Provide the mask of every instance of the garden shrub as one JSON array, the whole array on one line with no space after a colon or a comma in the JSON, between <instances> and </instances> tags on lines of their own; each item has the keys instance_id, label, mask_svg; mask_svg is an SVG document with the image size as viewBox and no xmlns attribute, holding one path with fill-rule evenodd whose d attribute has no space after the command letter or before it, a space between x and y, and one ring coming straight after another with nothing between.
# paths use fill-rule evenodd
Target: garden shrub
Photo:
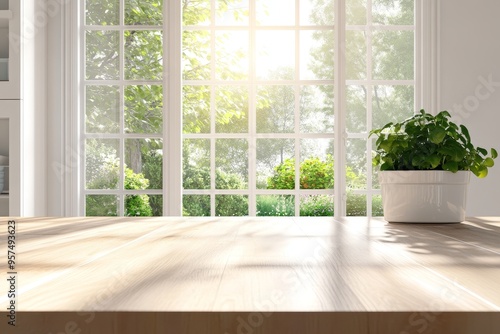
<instances>
[{"instance_id":1,"label":"garden shrub","mask_svg":"<svg viewBox=\"0 0 500 334\"><path fill-rule=\"evenodd\" d=\"M248 215L248 200L247 196L235 195L216 195L216 215L221 216L243 216ZM210 169L205 167L198 167L190 165L186 165L183 170L184 172L184 189L210 189ZM187 216L210 216L210 197L205 195L185 195L183 201L183 214ZM216 189L247 189L246 184L239 174L228 173L216 168Z\"/></svg>"},{"instance_id":2,"label":"garden shrub","mask_svg":"<svg viewBox=\"0 0 500 334\"><path fill-rule=\"evenodd\" d=\"M149 180L149 189L163 189L163 155L155 151L151 151L144 155L144 159L143 168L144 177ZM149 200L153 216L163 216L163 201L162 196L150 196Z\"/></svg>"},{"instance_id":3,"label":"garden shrub","mask_svg":"<svg viewBox=\"0 0 500 334\"><path fill-rule=\"evenodd\" d=\"M334 210L333 195L310 195L305 197L301 198L300 211L300 216L334 216Z\"/></svg>"},{"instance_id":4,"label":"garden shrub","mask_svg":"<svg viewBox=\"0 0 500 334\"><path fill-rule=\"evenodd\" d=\"M152 216L152 210L149 201L149 196L144 194L138 195L127 195L125 198L125 216ZM145 178L142 173L134 173L132 169L126 168L125 171L125 189L130 190L141 190L148 189L149 185L149 180Z\"/></svg>"},{"instance_id":5,"label":"garden shrub","mask_svg":"<svg viewBox=\"0 0 500 334\"><path fill-rule=\"evenodd\" d=\"M98 173L94 172L91 179L87 184L87 189L113 189L117 187L119 176L119 166L117 161L107 161L98 169ZM92 195L86 197L86 216L117 216L116 200L116 196L112 195ZM127 195L125 199L125 216L152 216L152 211L149 202L149 196L141 194L142 195ZM147 189L149 185L149 180L145 178L142 173L135 173L129 168L125 168L125 189L130 190L140 190Z\"/></svg>"},{"instance_id":6,"label":"garden shrub","mask_svg":"<svg viewBox=\"0 0 500 334\"><path fill-rule=\"evenodd\" d=\"M300 163L300 189L333 189L334 185L334 177L333 158L329 154L325 162L316 157L309 158ZM295 158L291 158L286 160L275 168L274 175L268 178L268 189L295 189Z\"/></svg>"},{"instance_id":7,"label":"garden shrub","mask_svg":"<svg viewBox=\"0 0 500 334\"><path fill-rule=\"evenodd\" d=\"M295 216L295 210L294 197L290 195L258 195L257 198L257 216Z\"/></svg>"}]
</instances>

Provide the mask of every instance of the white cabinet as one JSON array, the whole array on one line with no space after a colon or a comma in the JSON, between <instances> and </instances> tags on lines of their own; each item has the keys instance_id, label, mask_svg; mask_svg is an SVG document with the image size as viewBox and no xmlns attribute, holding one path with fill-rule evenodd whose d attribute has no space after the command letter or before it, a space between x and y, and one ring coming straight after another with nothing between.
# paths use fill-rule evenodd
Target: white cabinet
<instances>
[{"instance_id":1,"label":"white cabinet","mask_svg":"<svg viewBox=\"0 0 500 334\"><path fill-rule=\"evenodd\" d=\"M6 184L8 190L8 194L0 194L0 216L17 216L22 214L22 207L21 170L21 161L22 157L21 146L21 122L20 111L22 107L22 100L0 100L0 155L6 155L9 157L8 177Z\"/></svg>"},{"instance_id":2,"label":"white cabinet","mask_svg":"<svg viewBox=\"0 0 500 334\"><path fill-rule=\"evenodd\" d=\"M21 30L21 6L22 1L18 0L0 0L0 99L20 99L22 91L21 88L21 79L22 75L21 71L22 51L24 45Z\"/></svg>"},{"instance_id":3,"label":"white cabinet","mask_svg":"<svg viewBox=\"0 0 500 334\"><path fill-rule=\"evenodd\" d=\"M0 143L0 149L4 151L8 147L9 164L8 171L8 194L0 194L0 216L5 214L5 208L8 204L8 216L33 216L35 182L33 175L35 168L34 134L36 127L34 119L36 106L36 98L34 90L35 80L36 41L37 37L34 24L35 20L35 10L38 0L0 0ZM7 155L1 151L0 155ZM1 129L7 127L8 131Z\"/></svg>"},{"instance_id":4,"label":"white cabinet","mask_svg":"<svg viewBox=\"0 0 500 334\"><path fill-rule=\"evenodd\" d=\"M8 195L0 194L0 217L5 216L9 216L9 197Z\"/></svg>"}]
</instances>

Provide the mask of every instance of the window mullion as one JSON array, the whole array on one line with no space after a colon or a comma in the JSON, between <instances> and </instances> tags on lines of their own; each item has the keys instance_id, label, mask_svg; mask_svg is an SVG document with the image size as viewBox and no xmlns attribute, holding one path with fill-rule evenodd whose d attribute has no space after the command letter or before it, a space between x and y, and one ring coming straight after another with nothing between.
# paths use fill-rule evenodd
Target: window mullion
<instances>
[{"instance_id":1,"label":"window mullion","mask_svg":"<svg viewBox=\"0 0 500 334\"><path fill-rule=\"evenodd\" d=\"M334 168L335 172L334 203L334 209L335 218L339 218L346 215L346 210L345 206L346 200L346 184L345 180L346 164L346 137L345 114L346 110L345 105L345 63L345 40L346 19L345 14L345 0L340 0L335 2L335 45L334 54L336 67L334 75L335 87L335 116Z\"/></svg>"},{"instance_id":2,"label":"window mullion","mask_svg":"<svg viewBox=\"0 0 500 334\"><path fill-rule=\"evenodd\" d=\"M163 166L163 216L182 216L182 159L182 71L181 67L182 41L182 23L181 2L176 0L169 0L164 2L163 11L163 100L163 139L164 143Z\"/></svg>"}]
</instances>

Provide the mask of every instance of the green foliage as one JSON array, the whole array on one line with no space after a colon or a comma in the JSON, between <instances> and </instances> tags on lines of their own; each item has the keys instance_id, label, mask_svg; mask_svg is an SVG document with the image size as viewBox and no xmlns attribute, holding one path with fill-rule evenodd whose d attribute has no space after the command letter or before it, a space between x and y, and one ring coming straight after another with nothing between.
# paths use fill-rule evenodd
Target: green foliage
<instances>
[{"instance_id":1,"label":"green foliage","mask_svg":"<svg viewBox=\"0 0 500 334\"><path fill-rule=\"evenodd\" d=\"M267 196L259 196L257 199L257 216L294 216L294 205L293 196L282 195L276 196L271 195ZM300 216L334 216L334 204L332 195L309 195L301 198L300 209ZM346 212L347 216L365 216L367 213L366 200L366 196L349 193L347 197L346 206ZM372 216L383 216L382 204L380 195L372 197Z\"/></svg>"},{"instance_id":2,"label":"green foliage","mask_svg":"<svg viewBox=\"0 0 500 334\"><path fill-rule=\"evenodd\" d=\"M382 199L381 195L377 195L372 197L372 216L383 216L383 210Z\"/></svg>"},{"instance_id":3,"label":"green foliage","mask_svg":"<svg viewBox=\"0 0 500 334\"><path fill-rule=\"evenodd\" d=\"M300 208L300 216L334 216L334 210L333 195L311 195L305 197L301 199Z\"/></svg>"},{"instance_id":4,"label":"green foliage","mask_svg":"<svg viewBox=\"0 0 500 334\"><path fill-rule=\"evenodd\" d=\"M143 173L145 178L149 180L149 189L163 189L163 155L157 152L153 151L149 151L144 157ZM163 201L162 196L150 196L149 200L153 216L163 216Z\"/></svg>"},{"instance_id":5,"label":"green foliage","mask_svg":"<svg viewBox=\"0 0 500 334\"><path fill-rule=\"evenodd\" d=\"M117 216L117 197L114 195L86 195L86 216Z\"/></svg>"},{"instance_id":6,"label":"green foliage","mask_svg":"<svg viewBox=\"0 0 500 334\"><path fill-rule=\"evenodd\" d=\"M290 195L262 195L257 197L257 216L295 216L295 210L294 197Z\"/></svg>"},{"instance_id":7,"label":"green foliage","mask_svg":"<svg viewBox=\"0 0 500 334\"><path fill-rule=\"evenodd\" d=\"M274 168L274 175L267 180L267 189L295 189L295 159L291 158L284 161L284 162Z\"/></svg>"},{"instance_id":8,"label":"green foliage","mask_svg":"<svg viewBox=\"0 0 500 334\"><path fill-rule=\"evenodd\" d=\"M152 212L151 208L149 204L149 196L144 194L139 195L127 195L125 201L125 216L152 216ZM125 183L124 185L126 190L143 190L148 188L149 184L149 180L145 178L142 173L135 174L132 169L126 168L125 171Z\"/></svg>"},{"instance_id":9,"label":"green foliage","mask_svg":"<svg viewBox=\"0 0 500 334\"><path fill-rule=\"evenodd\" d=\"M246 196L234 195L217 195L215 211L217 216L241 216L248 215L248 200ZM210 168L198 167L189 164L184 166L183 171L184 189L210 189L211 180L210 175ZM210 196L200 195L186 195L183 201L183 211L185 216L210 216ZM216 168L216 189L244 189L247 185L238 174L228 173Z\"/></svg>"},{"instance_id":10,"label":"green foliage","mask_svg":"<svg viewBox=\"0 0 500 334\"><path fill-rule=\"evenodd\" d=\"M318 158L310 158L305 160L301 163L300 170L300 185L301 189L333 189L334 185L334 164L332 156L328 154L326 161L323 161Z\"/></svg>"},{"instance_id":11,"label":"green foliage","mask_svg":"<svg viewBox=\"0 0 500 334\"><path fill-rule=\"evenodd\" d=\"M349 216L365 216L367 213L367 208L366 195L364 195L348 193L346 203L346 215Z\"/></svg>"},{"instance_id":12,"label":"green foliage","mask_svg":"<svg viewBox=\"0 0 500 334\"><path fill-rule=\"evenodd\" d=\"M139 24L144 25L162 25L163 21L163 14L162 10L163 4L163 0L126 0L125 3L125 25L135 25Z\"/></svg>"},{"instance_id":13,"label":"green foliage","mask_svg":"<svg viewBox=\"0 0 500 334\"><path fill-rule=\"evenodd\" d=\"M116 196L112 195L91 195L86 197L86 216L117 216L117 207ZM118 162L108 161L99 169L99 173L93 175L93 177L87 184L87 189L111 189L115 188L118 181L118 175L119 167ZM125 201L125 216L152 216L153 212L149 203L149 196L142 194L140 195L127 195ZM141 173L136 174L130 168L125 168L125 189L130 190L143 190L148 188L149 184L149 180Z\"/></svg>"},{"instance_id":14,"label":"green foliage","mask_svg":"<svg viewBox=\"0 0 500 334\"><path fill-rule=\"evenodd\" d=\"M210 199L210 195L183 195L183 216L210 216L211 214Z\"/></svg>"},{"instance_id":15,"label":"green foliage","mask_svg":"<svg viewBox=\"0 0 500 334\"><path fill-rule=\"evenodd\" d=\"M300 163L300 189L333 189L334 185L334 178L333 159L331 155L328 155L326 161L323 161L316 157L309 158ZM295 158L291 158L286 160L275 168L274 175L268 179L268 189L295 189Z\"/></svg>"},{"instance_id":16,"label":"green foliage","mask_svg":"<svg viewBox=\"0 0 500 334\"><path fill-rule=\"evenodd\" d=\"M492 148L489 156L487 149L476 147L472 144L468 129L463 125L457 125L450 120L451 116L446 110L434 116L422 110L416 115L400 123L388 123L381 128L372 130L369 134L378 136L376 143L376 154L373 160L375 165L380 165L380 170L444 170L454 172L461 170L470 170L477 176L481 178L486 177L488 173L488 169L494 165L494 160L497 156L497 151Z\"/></svg>"},{"instance_id":17,"label":"green foliage","mask_svg":"<svg viewBox=\"0 0 500 334\"><path fill-rule=\"evenodd\" d=\"M248 197L243 195L217 195L215 198L215 216L248 216Z\"/></svg>"}]
</instances>

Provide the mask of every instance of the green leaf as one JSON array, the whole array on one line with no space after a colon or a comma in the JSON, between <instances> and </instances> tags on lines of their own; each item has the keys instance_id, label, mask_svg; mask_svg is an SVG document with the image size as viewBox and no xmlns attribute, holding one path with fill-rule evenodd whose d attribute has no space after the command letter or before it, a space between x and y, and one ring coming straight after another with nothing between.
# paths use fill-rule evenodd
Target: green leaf
<instances>
[{"instance_id":1,"label":"green leaf","mask_svg":"<svg viewBox=\"0 0 500 334\"><path fill-rule=\"evenodd\" d=\"M464 125L460 125L460 126L462 132L465 136L467 140L467 142L470 142L471 140L470 135L468 129Z\"/></svg>"},{"instance_id":2,"label":"green leaf","mask_svg":"<svg viewBox=\"0 0 500 334\"><path fill-rule=\"evenodd\" d=\"M429 135L430 137L430 141L435 144L440 144L444 139L446 135L446 130L443 128L439 126L438 126L431 130L431 131Z\"/></svg>"},{"instance_id":3,"label":"green leaf","mask_svg":"<svg viewBox=\"0 0 500 334\"><path fill-rule=\"evenodd\" d=\"M432 169L434 169L440 165L441 161L440 157L437 155L431 155L426 159L429 164L431 165Z\"/></svg>"},{"instance_id":4,"label":"green leaf","mask_svg":"<svg viewBox=\"0 0 500 334\"><path fill-rule=\"evenodd\" d=\"M493 148L491 148L491 155L493 159L495 159L499 156L498 155L497 151Z\"/></svg>"},{"instance_id":5,"label":"green leaf","mask_svg":"<svg viewBox=\"0 0 500 334\"><path fill-rule=\"evenodd\" d=\"M494 160L492 158L488 157L489 158L486 158L484 162L484 166L489 167L493 167L494 165Z\"/></svg>"},{"instance_id":6,"label":"green leaf","mask_svg":"<svg viewBox=\"0 0 500 334\"><path fill-rule=\"evenodd\" d=\"M453 172L457 172L458 170L458 163L455 161L448 161L443 164L443 169L449 171Z\"/></svg>"},{"instance_id":7,"label":"green leaf","mask_svg":"<svg viewBox=\"0 0 500 334\"><path fill-rule=\"evenodd\" d=\"M474 174L479 178L484 178L488 175L488 171L487 167L483 166L479 166Z\"/></svg>"},{"instance_id":8,"label":"green leaf","mask_svg":"<svg viewBox=\"0 0 500 334\"><path fill-rule=\"evenodd\" d=\"M393 170L394 168L393 164L391 164L387 162L383 163L380 167L381 172L382 171L387 170Z\"/></svg>"},{"instance_id":9,"label":"green leaf","mask_svg":"<svg viewBox=\"0 0 500 334\"><path fill-rule=\"evenodd\" d=\"M487 155L487 153L488 153L486 149L479 147L477 147L477 151L481 153L483 156Z\"/></svg>"},{"instance_id":10,"label":"green leaf","mask_svg":"<svg viewBox=\"0 0 500 334\"><path fill-rule=\"evenodd\" d=\"M443 116L447 118L451 118L451 116L449 112L445 110L446 111L442 111L437 115L442 116Z\"/></svg>"},{"instance_id":11,"label":"green leaf","mask_svg":"<svg viewBox=\"0 0 500 334\"><path fill-rule=\"evenodd\" d=\"M417 155L413 157L411 163L412 166L420 168L424 167L425 169L425 165L426 161L425 157L420 155Z\"/></svg>"}]
</instances>

